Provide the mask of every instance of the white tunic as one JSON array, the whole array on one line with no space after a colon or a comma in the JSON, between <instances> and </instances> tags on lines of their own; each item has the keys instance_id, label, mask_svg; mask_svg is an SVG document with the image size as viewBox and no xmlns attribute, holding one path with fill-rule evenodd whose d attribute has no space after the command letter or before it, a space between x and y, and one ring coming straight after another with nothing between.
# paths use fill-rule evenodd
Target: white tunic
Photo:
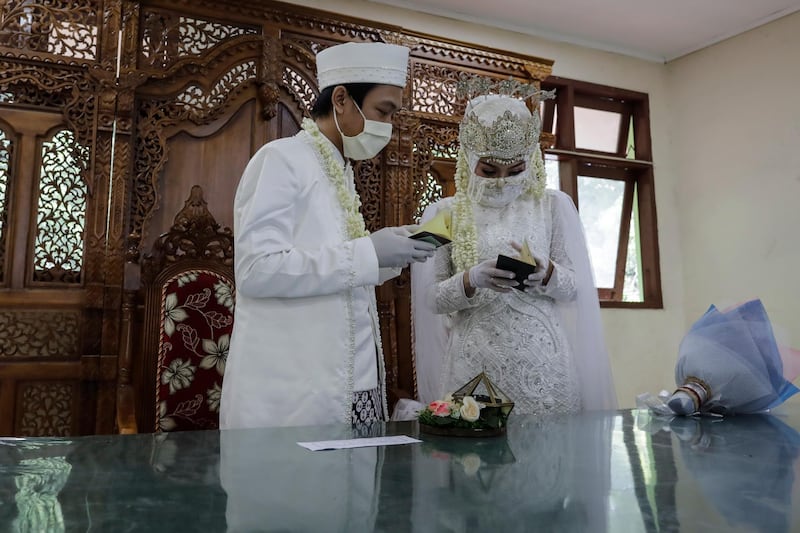
<instances>
[{"instance_id":1,"label":"white tunic","mask_svg":"<svg viewBox=\"0 0 800 533\"><path fill-rule=\"evenodd\" d=\"M379 333L374 286L399 272L380 268L374 248L368 236L348 241L344 228L344 212L309 135L302 130L298 135L268 143L257 152L247 166L236 192L234 211L236 300L234 325L221 398L220 428L308 425L351 421L352 392L380 387L385 405L383 355L377 352ZM336 148L330 145L340 164L346 165Z\"/></svg>"}]
</instances>

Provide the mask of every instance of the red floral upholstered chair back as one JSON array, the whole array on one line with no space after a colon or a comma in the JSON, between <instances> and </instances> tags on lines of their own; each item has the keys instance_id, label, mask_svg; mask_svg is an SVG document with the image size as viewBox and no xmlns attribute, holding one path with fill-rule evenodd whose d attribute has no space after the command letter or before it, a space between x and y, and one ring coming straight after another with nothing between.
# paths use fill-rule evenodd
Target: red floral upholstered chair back
<instances>
[{"instance_id":1,"label":"red floral upholstered chair back","mask_svg":"<svg viewBox=\"0 0 800 533\"><path fill-rule=\"evenodd\" d=\"M129 302L122 310L131 336L122 343L130 348L131 355L121 357L117 423L121 432L214 429L218 427L220 396L233 321L234 301L232 232L227 228L221 228L208 211L200 186L195 186L169 232L158 238L151 253L141 260L141 289L137 295L142 304L140 313L133 312L137 304ZM141 341L136 340L135 329L142 331ZM135 414L130 413L125 403L134 405ZM141 327L137 329L136 318L141 317Z\"/></svg>"}]
</instances>

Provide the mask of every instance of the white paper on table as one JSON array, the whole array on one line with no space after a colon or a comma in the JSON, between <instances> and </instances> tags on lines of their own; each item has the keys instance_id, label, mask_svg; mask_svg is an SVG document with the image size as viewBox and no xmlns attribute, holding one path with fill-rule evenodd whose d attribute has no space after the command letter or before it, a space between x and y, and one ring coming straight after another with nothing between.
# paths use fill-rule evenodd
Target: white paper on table
<instances>
[{"instance_id":1,"label":"white paper on table","mask_svg":"<svg viewBox=\"0 0 800 533\"><path fill-rule=\"evenodd\" d=\"M28 440L27 438L23 437L0 437L0 445L12 445L12 446L16 443L22 442Z\"/></svg>"},{"instance_id":2,"label":"white paper on table","mask_svg":"<svg viewBox=\"0 0 800 533\"><path fill-rule=\"evenodd\" d=\"M309 450L314 451L342 449L365 447L396 445L419 443L423 441L403 435L397 436L368 438L362 438L343 440L317 441L313 442L298 442L297 444Z\"/></svg>"}]
</instances>

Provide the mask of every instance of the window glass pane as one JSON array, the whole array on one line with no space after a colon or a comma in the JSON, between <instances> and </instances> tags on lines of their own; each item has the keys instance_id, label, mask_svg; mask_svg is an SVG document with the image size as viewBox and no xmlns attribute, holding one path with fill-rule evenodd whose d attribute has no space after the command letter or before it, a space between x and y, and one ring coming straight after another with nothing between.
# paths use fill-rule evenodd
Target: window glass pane
<instances>
[{"instance_id":1,"label":"window glass pane","mask_svg":"<svg viewBox=\"0 0 800 533\"><path fill-rule=\"evenodd\" d=\"M623 291L623 301L634 302L643 302L642 287L642 274L641 251L639 236L639 224L637 194L635 189L634 196L633 211L631 217L629 236L625 270L625 275Z\"/></svg>"},{"instance_id":2,"label":"window glass pane","mask_svg":"<svg viewBox=\"0 0 800 533\"><path fill-rule=\"evenodd\" d=\"M558 119L558 105L553 101L547 100L549 101L541 101L539 107L542 120L542 131L554 134L556 133L556 127ZM552 120L550 120L547 114L547 109L549 109L552 108L553 116Z\"/></svg>"},{"instance_id":3,"label":"window glass pane","mask_svg":"<svg viewBox=\"0 0 800 533\"><path fill-rule=\"evenodd\" d=\"M87 197L87 188L81 174L88 161L88 150L76 142L74 135L70 130L61 130L42 145L41 166L37 215L37 231L34 247L34 281L79 283L82 268L83 252L83 238Z\"/></svg>"},{"instance_id":4,"label":"window glass pane","mask_svg":"<svg viewBox=\"0 0 800 533\"><path fill-rule=\"evenodd\" d=\"M583 224L592 263L597 286L601 288L613 288L615 276L623 198L625 182L621 181L592 177L578 176L578 196L580 216Z\"/></svg>"},{"instance_id":5,"label":"window glass pane","mask_svg":"<svg viewBox=\"0 0 800 533\"><path fill-rule=\"evenodd\" d=\"M547 176L547 188L558 190L560 189L560 165L558 160L553 155L545 154L545 168Z\"/></svg>"},{"instance_id":6,"label":"window glass pane","mask_svg":"<svg viewBox=\"0 0 800 533\"><path fill-rule=\"evenodd\" d=\"M621 115L617 113L575 106L574 111L576 148L617 153L618 140L620 129Z\"/></svg>"},{"instance_id":7,"label":"window glass pane","mask_svg":"<svg viewBox=\"0 0 800 533\"><path fill-rule=\"evenodd\" d=\"M631 159L636 159L636 154L634 136L634 124L633 117L631 117L629 126L628 131L628 137L626 147L626 158Z\"/></svg>"},{"instance_id":8,"label":"window glass pane","mask_svg":"<svg viewBox=\"0 0 800 533\"><path fill-rule=\"evenodd\" d=\"M11 141L4 130L0 129L0 282L4 279L5 274L4 270L6 247L6 222L8 218L7 210L8 200L8 193L10 165L10 158L12 146Z\"/></svg>"}]
</instances>

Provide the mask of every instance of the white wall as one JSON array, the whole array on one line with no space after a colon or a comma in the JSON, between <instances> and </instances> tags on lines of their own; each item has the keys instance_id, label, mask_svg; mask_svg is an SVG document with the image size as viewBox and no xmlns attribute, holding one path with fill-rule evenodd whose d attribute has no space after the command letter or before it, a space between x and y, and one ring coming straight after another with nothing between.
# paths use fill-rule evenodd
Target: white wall
<instances>
[{"instance_id":1,"label":"white wall","mask_svg":"<svg viewBox=\"0 0 800 533\"><path fill-rule=\"evenodd\" d=\"M292 0L291 3L399 26L407 29L481 45L554 60L554 75L649 93L654 156L664 310L602 310L620 406L629 407L634 405L635 396L642 392L655 392L673 386L673 372L678 344L688 326L684 310L683 255L680 244L682 225L677 202L683 181L677 179L675 159L671 152L675 148L671 128L676 107L670 103L674 97L669 90L668 77L673 74L663 65L627 57L440 17L422 14L361 0ZM686 271L696 271L693 266Z\"/></svg>"},{"instance_id":2,"label":"white wall","mask_svg":"<svg viewBox=\"0 0 800 533\"><path fill-rule=\"evenodd\" d=\"M680 233L679 238L687 261L684 270L684 295L687 317L699 316L712 302L725 305L760 296L773 322L782 329L786 343L800 348L800 273L800 246L796 235L800 227L800 63L800 12L668 64L667 83L672 110L669 119L672 140L671 153L675 170Z\"/></svg>"},{"instance_id":3,"label":"white wall","mask_svg":"<svg viewBox=\"0 0 800 533\"><path fill-rule=\"evenodd\" d=\"M800 65L800 17L799 13L787 17L671 63L667 67L670 99L673 103L669 126L673 133L671 155L675 163L681 244L686 256L691 258L684 272L685 302L688 317L700 314L711 302L732 303L753 297L761 297L774 321L794 328L794 345L800 344L800 334L796 327L800 313L800 278L796 269L800 262L800 247L795 234L800 226Z\"/></svg>"}]
</instances>

